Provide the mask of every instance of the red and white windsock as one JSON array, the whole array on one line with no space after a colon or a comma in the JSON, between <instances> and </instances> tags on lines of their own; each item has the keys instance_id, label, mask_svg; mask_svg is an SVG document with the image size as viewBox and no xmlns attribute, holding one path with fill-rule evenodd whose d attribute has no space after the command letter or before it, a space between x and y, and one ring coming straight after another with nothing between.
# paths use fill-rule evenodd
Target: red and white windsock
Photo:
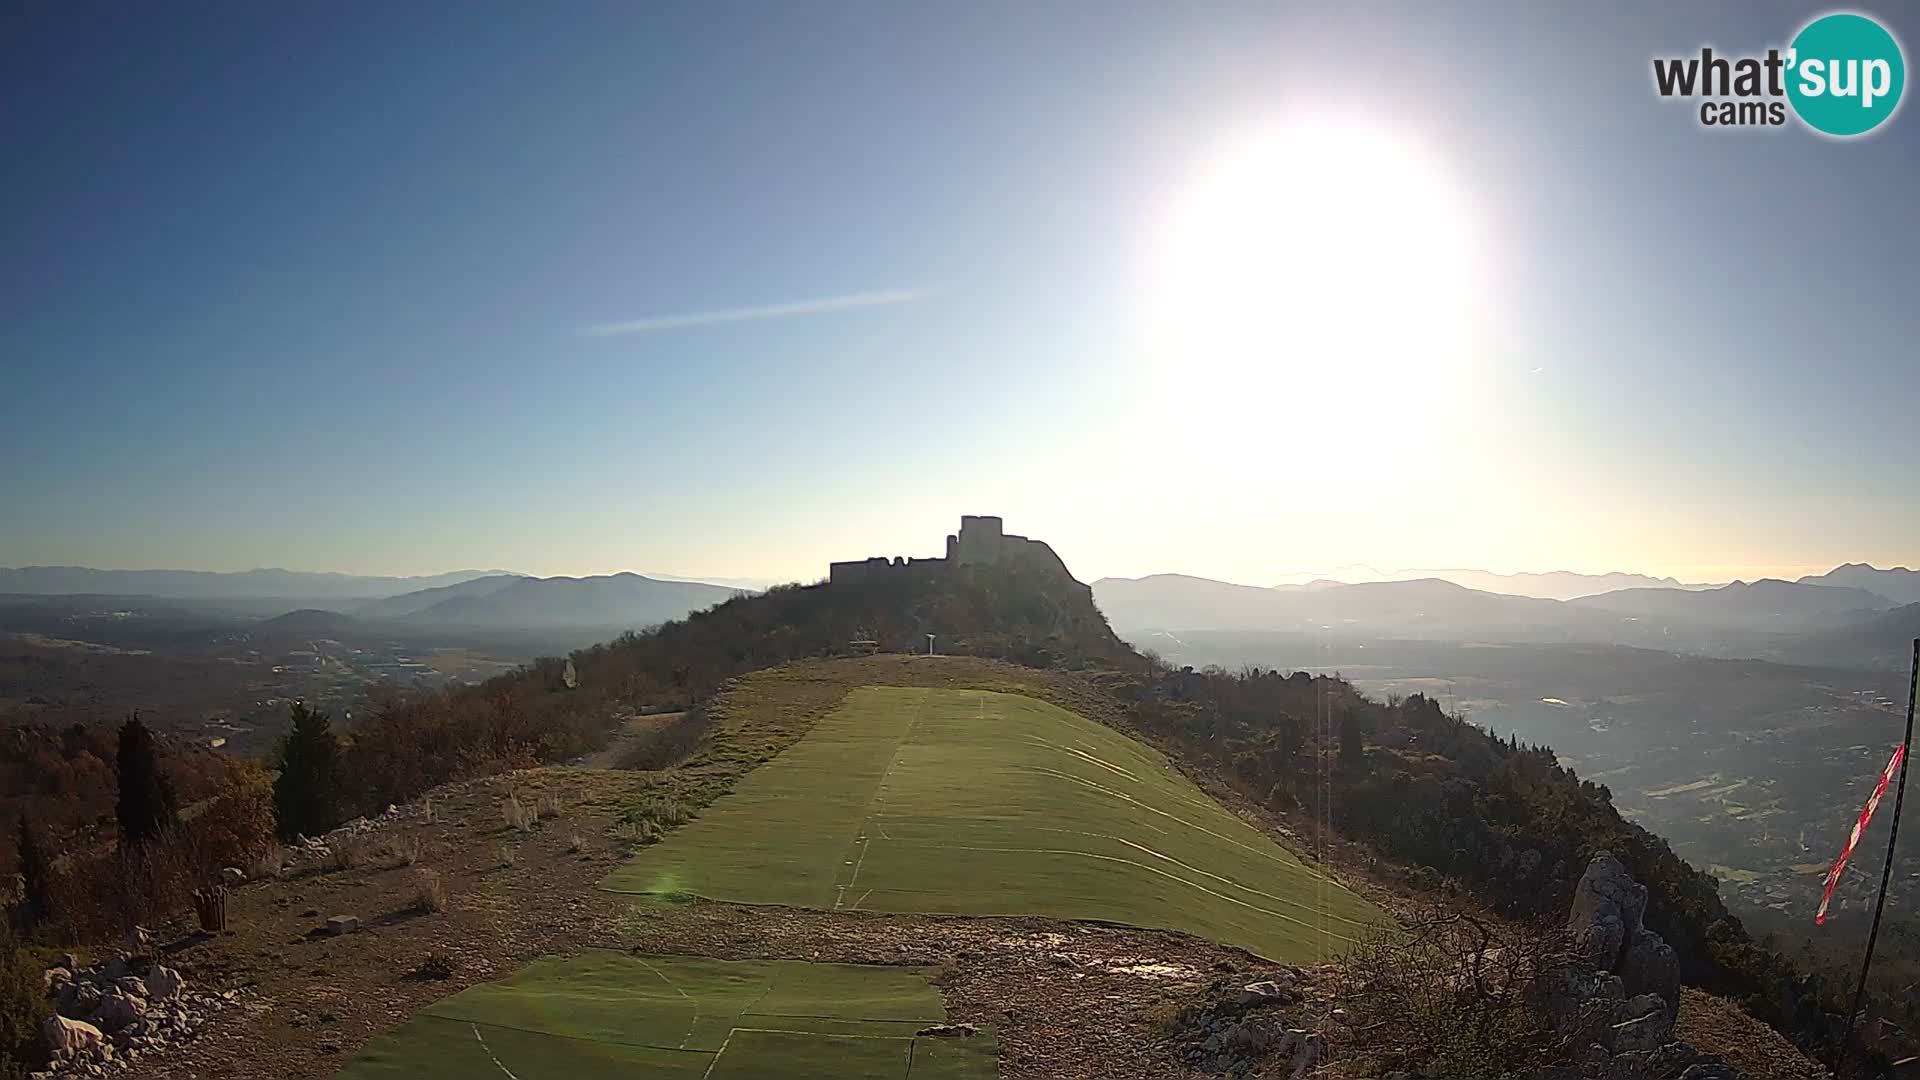
<instances>
[{"instance_id":1,"label":"red and white windsock","mask_svg":"<svg viewBox=\"0 0 1920 1080\"><path fill-rule=\"evenodd\" d=\"M1848 861L1865 831L1887 787L1901 765L1905 752L1904 745L1896 748L1888 765L1880 776L1871 796L1865 805L1840 855L1826 878L1823 896L1816 915L1816 924L1824 924L1832 895Z\"/></svg>"}]
</instances>

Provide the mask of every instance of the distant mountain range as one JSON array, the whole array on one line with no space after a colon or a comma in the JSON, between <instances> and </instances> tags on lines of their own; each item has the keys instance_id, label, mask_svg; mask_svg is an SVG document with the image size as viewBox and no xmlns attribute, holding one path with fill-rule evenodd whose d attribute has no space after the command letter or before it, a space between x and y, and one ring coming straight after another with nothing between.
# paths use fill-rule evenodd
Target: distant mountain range
<instances>
[{"instance_id":1,"label":"distant mountain range","mask_svg":"<svg viewBox=\"0 0 1920 1080\"><path fill-rule=\"evenodd\" d=\"M1572 600L1575 606L1650 617L1733 621L1776 620L1796 624L1810 618L1833 615L1880 612L1896 605L1883 595L1860 588L1766 579L1751 583L1737 582L1715 589L1696 591L1666 588L1632 588Z\"/></svg>"},{"instance_id":2,"label":"distant mountain range","mask_svg":"<svg viewBox=\"0 0 1920 1080\"><path fill-rule=\"evenodd\" d=\"M255 633L327 636L326 629L377 623L497 630L593 629L620 630L650 626L723 601L743 591L729 585L652 578L629 572L604 576L538 578L510 572L468 570L421 577L383 577L265 569L233 573L169 570L102 570L79 567L0 568L0 595L98 597L118 608L154 600L154 605L229 615L273 616L252 626Z\"/></svg>"},{"instance_id":3,"label":"distant mountain range","mask_svg":"<svg viewBox=\"0 0 1920 1080\"><path fill-rule=\"evenodd\" d=\"M0 570L0 594L57 595L100 594L118 596L147 596L171 599L227 599L247 597L292 597L318 599L370 599L461 583L472 579L508 573L500 570L464 570L420 577L360 576L335 573L294 571L272 568L229 573L182 570L106 570L69 566L35 566Z\"/></svg>"},{"instance_id":4,"label":"distant mountain range","mask_svg":"<svg viewBox=\"0 0 1920 1080\"><path fill-rule=\"evenodd\" d=\"M1800 583L1850 587L1871 591L1900 604L1920 603L1920 571L1899 567L1882 570L1863 563L1842 565L1825 574L1799 578Z\"/></svg>"},{"instance_id":5,"label":"distant mountain range","mask_svg":"<svg viewBox=\"0 0 1920 1080\"><path fill-rule=\"evenodd\" d=\"M1565 571L1503 574L1473 569L1407 569L1386 572L1360 563L1324 571L1291 573L1282 576L1276 587L1301 587L1431 579L1449 581L1474 590L1538 598L1563 600L1633 587L1663 587L1685 589L1707 589L1714 585L1682 583L1673 578L1660 578L1630 573L1585 574Z\"/></svg>"},{"instance_id":6,"label":"distant mountain range","mask_svg":"<svg viewBox=\"0 0 1920 1080\"><path fill-rule=\"evenodd\" d=\"M679 618L731 598L743 590L704 583L660 580L628 572L612 575L576 578L493 577L392 597L354 611L361 618L391 618L409 623L511 629L571 628L575 627L640 628Z\"/></svg>"},{"instance_id":7,"label":"distant mountain range","mask_svg":"<svg viewBox=\"0 0 1920 1080\"><path fill-rule=\"evenodd\" d=\"M1826 632L1875 619L1896 605L1884 595L1856 587L1770 580L1713 587L1634 587L1566 600L1523 596L1473 589L1437 578L1345 584L1325 581L1261 588L1180 575L1156 575L1138 579L1106 578L1092 583L1096 602L1117 630L1170 632L1210 630L1273 631L1337 635L1352 638L1510 642L1583 642L1636 645L1727 655L1760 655L1780 651L1789 637Z\"/></svg>"}]
</instances>

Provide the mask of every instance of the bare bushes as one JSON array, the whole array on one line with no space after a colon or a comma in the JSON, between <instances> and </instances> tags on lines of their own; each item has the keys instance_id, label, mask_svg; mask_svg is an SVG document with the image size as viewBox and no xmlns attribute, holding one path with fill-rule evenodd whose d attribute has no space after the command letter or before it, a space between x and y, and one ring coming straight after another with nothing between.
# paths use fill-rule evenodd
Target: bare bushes
<instances>
[{"instance_id":1,"label":"bare bushes","mask_svg":"<svg viewBox=\"0 0 1920 1080\"><path fill-rule=\"evenodd\" d=\"M1453 911L1438 912L1409 924L1405 930L1379 934L1354 951L1345 964L1346 985L1341 995L1351 1013L1347 1053L1369 1057L1377 1068L1417 1068L1440 1078L1481 1078L1553 1060L1562 1040L1556 1035L1546 999L1558 977L1576 957L1572 941L1564 929L1547 926L1512 926Z\"/></svg>"}]
</instances>

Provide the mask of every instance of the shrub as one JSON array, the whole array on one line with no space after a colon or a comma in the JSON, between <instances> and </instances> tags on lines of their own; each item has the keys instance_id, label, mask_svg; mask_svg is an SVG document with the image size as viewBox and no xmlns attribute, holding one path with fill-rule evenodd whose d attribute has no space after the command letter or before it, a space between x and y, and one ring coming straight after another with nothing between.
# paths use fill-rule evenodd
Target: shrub
<instances>
[{"instance_id":1,"label":"shrub","mask_svg":"<svg viewBox=\"0 0 1920 1080\"><path fill-rule=\"evenodd\" d=\"M443 981L451 978L455 970L452 958L446 953L436 950L431 952L411 971L407 974L407 978L417 981Z\"/></svg>"},{"instance_id":2,"label":"shrub","mask_svg":"<svg viewBox=\"0 0 1920 1080\"><path fill-rule=\"evenodd\" d=\"M438 871L428 868L419 868L414 874L414 909L423 913L437 913L445 911L448 905L448 896L443 877Z\"/></svg>"},{"instance_id":3,"label":"shrub","mask_svg":"<svg viewBox=\"0 0 1920 1080\"><path fill-rule=\"evenodd\" d=\"M569 854L579 854L585 851L587 844L586 840L582 836L575 834L570 837L567 850Z\"/></svg>"},{"instance_id":4,"label":"shrub","mask_svg":"<svg viewBox=\"0 0 1920 1080\"><path fill-rule=\"evenodd\" d=\"M650 845L659 841L662 837L660 830L652 821L644 819L622 821L613 828L612 835L616 841L629 850Z\"/></svg>"},{"instance_id":5,"label":"shrub","mask_svg":"<svg viewBox=\"0 0 1920 1080\"><path fill-rule=\"evenodd\" d=\"M506 828L524 832L530 832L536 820L535 812L519 801L516 794L510 794L502 804L502 815Z\"/></svg>"},{"instance_id":6,"label":"shrub","mask_svg":"<svg viewBox=\"0 0 1920 1080\"><path fill-rule=\"evenodd\" d=\"M511 868L517 863L517 851L513 845L501 845L498 854L498 863L501 868Z\"/></svg>"},{"instance_id":7,"label":"shrub","mask_svg":"<svg viewBox=\"0 0 1920 1080\"><path fill-rule=\"evenodd\" d=\"M387 853L395 866L413 866L419 862L423 853L422 845L418 837L403 837L388 842Z\"/></svg>"},{"instance_id":8,"label":"shrub","mask_svg":"<svg viewBox=\"0 0 1920 1080\"><path fill-rule=\"evenodd\" d=\"M40 1025L47 1014L46 1000L42 990L41 967L32 953L22 946L4 920L0 920L0 1076L25 1073L40 1067L44 1060L44 1051L39 1034Z\"/></svg>"},{"instance_id":9,"label":"shrub","mask_svg":"<svg viewBox=\"0 0 1920 1080\"><path fill-rule=\"evenodd\" d=\"M562 811L557 797L549 794L541 794L537 800L536 811L539 819L544 820L557 817Z\"/></svg>"},{"instance_id":10,"label":"shrub","mask_svg":"<svg viewBox=\"0 0 1920 1080\"><path fill-rule=\"evenodd\" d=\"M662 831L678 827L690 820L691 815L686 805L677 799L665 796L652 796L644 799L627 810L624 816L630 820L647 821L659 826Z\"/></svg>"},{"instance_id":11,"label":"shrub","mask_svg":"<svg viewBox=\"0 0 1920 1080\"><path fill-rule=\"evenodd\" d=\"M365 864L367 860L366 844L357 838L342 836L331 843L329 853L329 863L333 869L340 871L355 869Z\"/></svg>"},{"instance_id":12,"label":"shrub","mask_svg":"<svg viewBox=\"0 0 1920 1080\"><path fill-rule=\"evenodd\" d=\"M31 928L51 923L54 915L52 891L52 866L36 832L27 816L22 815L19 821L17 847L18 864L23 893L23 911Z\"/></svg>"},{"instance_id":13,"label":"shrub","mask_svg":"<svg viewBox=\"0 0 1920 1080\"><path fill-rule=\"evenodd\" d=\"M50 886L61 934L80 941L117 937L132 926L160 922L191 907L193 891L216 880L223 866L253 866L273 843L270 787L260 766L237 759L208 759L204 782L212 785L209 801L198 814L150 836L145 843L121 845L104 854L75 854L65 872L53 875Z\"/></svg>"},{"instance_id":14,"label":"shrub","mask_svg":"<svg viewBox=\"0 0 1920 1080\"><path fill-rule=\"evenodd\" d=\"M616 758L616 767L631 770L655 770L664 769L683 761L695 751L714 724L710 712L702 705L696 705L668 723L631 736Z\"/></svg>"},{"instance_id":15,"label":"shrub","mask_svg":"<svg viewBox=\"0 0 1920 1080\"><path fill-rule=\"evenodd\" d=\"M1383 1047L1391 1059L1373 1062L1382 1069L1413 1067L1439 1078L1474 1080L1553 1060L1564 1049L1540 1006L1540 980L1566 969L1575 951L1565 930L1546 925L1520 928L1491 923L1458 911L1436 913L1368 940L1348 957L1343 973L1350 983L1342 995L1354 1017L1354 1029L1363 1034L1357 1052Z\"/></svg>"},{"instance_id":16,"label":"shrub","mask_svg":"<svg viewBox=\"0 0 1920 1080\"><path fill-rule=\"evenodd\" d=\"M277 880L285 870L289 857L287 849L278 843L274 843L267 846L263 852L250 862L246 869L250 880Z\"/></svg>"}]
</instances>

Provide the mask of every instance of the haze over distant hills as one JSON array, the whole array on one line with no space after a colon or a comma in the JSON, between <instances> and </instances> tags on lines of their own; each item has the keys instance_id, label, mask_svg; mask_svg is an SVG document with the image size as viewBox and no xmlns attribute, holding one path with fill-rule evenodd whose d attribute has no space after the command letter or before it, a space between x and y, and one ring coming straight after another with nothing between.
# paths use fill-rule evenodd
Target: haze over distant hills
<instances>
[{"instance_id":1,"label":"haze over distant hills","mask_svg":"<svg viewBox=\"0 0 1920 1080\"><path fill-rule=\"evenodd\" d=\"M1880 612L1896 605L1888 597L1859 588L1766 579L1750 583L1737 582L1715 589L1699 591L1656 588L1634 588L1571 600L1571 604L1583 607L1645 616L1734 621L1752 625L1779 622L1799 624L1810 618L1843 614Z\"/></svg>"},{"instance_id":2,"label":"haze over distant hills","mask_svg":"<svg viewBox=\"0 0 1920 1080\"><path fill-rule=\"evenodd\" d=\"M1899 567L1882 570L1863 563L1844 564L1822 575L1800 577L1800 583L1841 586L1863 589L1879 594L1899 604L1920 603L1920 571Z\"/></svg>"},{"instance_id":3,"label":"haze over distant hills","mask_svg":"<svg viewBox=\"0 0 1920 1080\"><path fill-rule=\"evenodd\" d=\"M718 604L742 591L731 587L694 582L664 581L629 572L605 576L536 578L530 577L489 578L380 601L382 610L398 613L391 616L413 624L432 623L470 627L543 629L561 627L640 628L683 617L689 612ZM367 617L367 608L356 613Z\"/></svg>"},{"instance_id":4,"label":"haze over distant hills","mask_svg":"<svg viewBox=\"0 0 1920 1080\"><path fill-rule=\"evenodd\" d=\"M1325 581L1261 588L1168 573L1135 579L1107 578L1093 582L1096 601L1115 627L1123 631L1282 631L1382 639L1623 644L1728 656L1800 656L1802 642L1883 617L1896 603L1882 594L1851 586L1770 580L1713 587L1633 587L1563 600L1477 590L1440 578L1352 583ZM1818 649L1822 655L1844 652L1851 643L1837 640ZM1562 575L1527 575L1549 581Z\"/></svg>"},{"instance_id":5,"label":"haze over distant hills","mask_svg":"<svg viewBox=\"0 0 1920 1080\"><path fill-rule=\"evenodd\" d=\"M79 567L0 568L0 595L37 598L84 597L117 607L164 608L230 617L271 617L255 631L283 633L298 629L320 634L326 626L388 623L495 630L593 629L614 631L649 626L711 606L744 590L729 585L653 578L629 572L601 576L539 578L511 572L466 570L420 577L385 577L266 569L232 573L172 570L101 570Z\"/></svg>"},{"instance_id":6,"label":"haze over distant hills","mask_svg":"<svg viewBox=\"0 0 1920 1080\"><path fill-rule=\"evenodd\" d=\"M1631 573L1586 574L1567 571L1504 574L1472 569L1406 569L1386 572L1360 563L1324 571L1300 572L1283 575L1275 587L1347 584L1428 579L1445 580L1475 590L1536 598L1564 600L1626 588L1643 587L1664 587L1695 590L1710 588L1714 585L1682 583L1672 577L1660 578Z\"/></svg>"},{"instance_id":7,"label":"haze over distant hills","mask_svg":"<svg viewBox=\"0 0 1920 1080\"><path fill-rule=\"evenodd\" d=\"M147 596L176 599L224 599L248 597L294 597L320 599L371 599L509 573L501 570L464 570L418 577L373 576L267 568L231 573L184 570L105 570L72 566L32 566L19 568L0 568L0 594L57 595L99 594L121 596Z\"/></svg>"}]
</instances>

